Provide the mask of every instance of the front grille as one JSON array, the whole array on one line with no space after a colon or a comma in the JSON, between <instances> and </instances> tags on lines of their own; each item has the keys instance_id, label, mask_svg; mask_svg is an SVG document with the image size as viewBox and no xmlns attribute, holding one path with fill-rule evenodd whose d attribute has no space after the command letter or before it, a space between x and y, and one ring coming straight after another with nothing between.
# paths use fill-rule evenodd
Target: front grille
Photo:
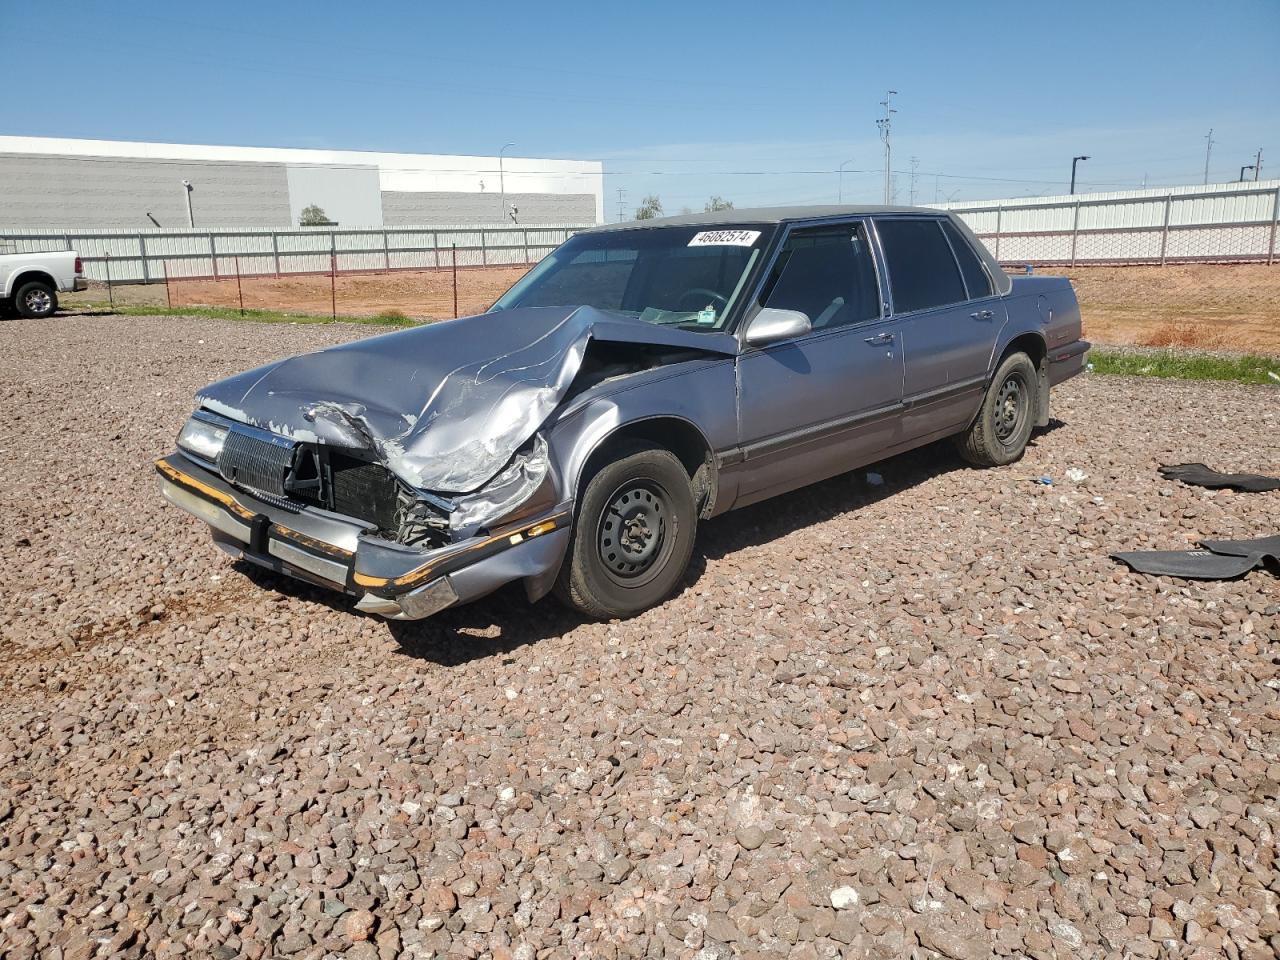
<instances>
[{"instance_id":1,"label":"front grille","mask_svg":"<svg viewBox=\"0 0 1280 960\"><path fill-rule=\"evenodd\" d=\"M232 483L279 497L285 495L284 482L292 462L292 444L277 444L246 433L239 432L233 428L228 433L218 457L217 467L223 478Z\"/></svg>"}]
</instances>

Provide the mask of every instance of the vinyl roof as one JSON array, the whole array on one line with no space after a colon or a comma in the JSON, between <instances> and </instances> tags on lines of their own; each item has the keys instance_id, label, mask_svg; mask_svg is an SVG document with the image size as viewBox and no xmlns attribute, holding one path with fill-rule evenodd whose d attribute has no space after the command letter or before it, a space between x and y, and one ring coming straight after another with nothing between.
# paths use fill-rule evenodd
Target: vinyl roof
<instances>
[{"instance_id":1,"label":"vinyl roof","mask_svg":"<svg viewBox=\"0 0 1280 960\"><path fill-rule=\"evenodd\" d=\"M779 223L789 221L847 216L898 213L930 214L936 216L946 216L948 211L919 207L880 205L811 205L746 208L697 213L601 225L579 232L598 232L618 230L656 228L670 226L731 226L756 223Z\"/></svg>"}]
</instances>

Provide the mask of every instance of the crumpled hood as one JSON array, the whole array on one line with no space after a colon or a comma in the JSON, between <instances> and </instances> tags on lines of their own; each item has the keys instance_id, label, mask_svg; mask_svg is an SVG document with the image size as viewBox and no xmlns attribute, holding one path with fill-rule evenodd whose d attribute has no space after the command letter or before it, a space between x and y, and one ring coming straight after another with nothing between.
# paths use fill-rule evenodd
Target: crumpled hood
<instances>
[{"instance_id":1,"label":"crumpled hood","mask_svg":"<svg viewBox=\"0 0 1280 960\"><path fill-rule=\"evenodd\" d=\"M219 381L197 393L199 405L235 420L299 440L374 449L389 468L416 489L463 493L477 489L493 477L557 407L577 374L590 339L699 350L728 356L737 353L736 339L725 333L699 333L659 326L591 308L542 307L515 309L421 326L297 356Z\"/></svg>"}]
</instances>

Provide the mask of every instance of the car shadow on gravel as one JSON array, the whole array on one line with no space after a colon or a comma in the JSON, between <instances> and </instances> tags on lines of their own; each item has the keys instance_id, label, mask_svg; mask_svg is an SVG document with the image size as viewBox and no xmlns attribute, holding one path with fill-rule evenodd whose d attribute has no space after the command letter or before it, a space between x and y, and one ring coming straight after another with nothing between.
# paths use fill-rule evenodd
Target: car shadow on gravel
<instances>
[{"instance_id":1,"label":"car shadow on gravel","mask_svg":"<svg viewBox=\"0 0 1280 960\"><path fill-rule=\"evenodd\" d=\"M384 626L403 654L444 666L457 666L481 659L509 654L525 645L565 634L587 621L549 597L530 605L522 583L511 583L477 602L452 608L421 621L390 621L354 610L354 599L240 561L235 567L262 588L323 605L345 616L368 616ZM708 562L747 547L761 545L848 512L869 506L925 481L953 471L971 469L944 440L725 515L700 524L694 551L681 591L694 584L704 575ZM1048 426L1035 431L1030 443L1065 424L1053 419ZM884 482L873 485L867 475L878 475Z\"/></svg>"},{"instance_id":2,"label":"car shadow on gravel","mask_svg":"<svg viewBox=\"0 0 1280 960\"><path fill-rule=\"evenodd\" d=\"M701 524L685 587L702 577L707 562L747 547L764 544L801 529L822 523L842 514L869 506L925 481L954 471L974 469L961 458L950 441L943 440L727 514ZM1033 432L1029 445L1033 447L1040 438L1066 424L1052 418L1048 425ZM876 485L868 479L876 475L883 481Z\"/></svg>"},{"instance_id":3,"label":"car shadow on gravel","mask_svg":"<svg viewBox=\"0 0 1280 960\"><path fill-rule=\"evenodd\" d=\"M355 599L239 560L233 567L260 588L307 602L320 604L341 615L366 618L385 627L404 654L446 666L457 666L474 660L508 653L524 645L563 634L584 622L584 618L563 607L551 597L533 605L529 603L522 583L513 583L476 602L445 610L423 621L388 621L375 614L365 614L355 609Z\"/></svg>"}]
</instances>

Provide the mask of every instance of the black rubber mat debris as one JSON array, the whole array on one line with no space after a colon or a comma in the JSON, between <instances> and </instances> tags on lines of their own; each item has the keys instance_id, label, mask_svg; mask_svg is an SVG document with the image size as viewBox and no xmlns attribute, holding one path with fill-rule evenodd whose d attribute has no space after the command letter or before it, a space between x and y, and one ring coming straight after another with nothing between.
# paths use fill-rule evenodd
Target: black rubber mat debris
<instances>
[{"instance_id":1,"label":"black rubber mat debris","mask_svg":"<svg viewBox=\"0 0 1280 960\"><path fill-rule=\"evenodd\" d=\"M1245 473L1227 474L1216 471L1201 463L1187 463L1189 464L1163 465L1158 468L1160 473L1165 479L1178 480L1187 484L1213 489L1229 488L1245 492L1265 492L1280 489L1280 478Z\"/></svg>"},{"instance_id":2,"label":"black rubber mat debris","mask_svg":"<svg viewBox=\"0 0 1280 960\"><path fill-rule=\"evenodd\" d=\"M1268 567L1274 571L1280 571L1280 535L1250 540L1203 540L1200 545L1206 549L1187 551L1160 551L1115 553L1110 556L1140 573L1172 576L1189 579L1216 580L1235 579L1259 567Z\"/></svg>"}]
</instances>

